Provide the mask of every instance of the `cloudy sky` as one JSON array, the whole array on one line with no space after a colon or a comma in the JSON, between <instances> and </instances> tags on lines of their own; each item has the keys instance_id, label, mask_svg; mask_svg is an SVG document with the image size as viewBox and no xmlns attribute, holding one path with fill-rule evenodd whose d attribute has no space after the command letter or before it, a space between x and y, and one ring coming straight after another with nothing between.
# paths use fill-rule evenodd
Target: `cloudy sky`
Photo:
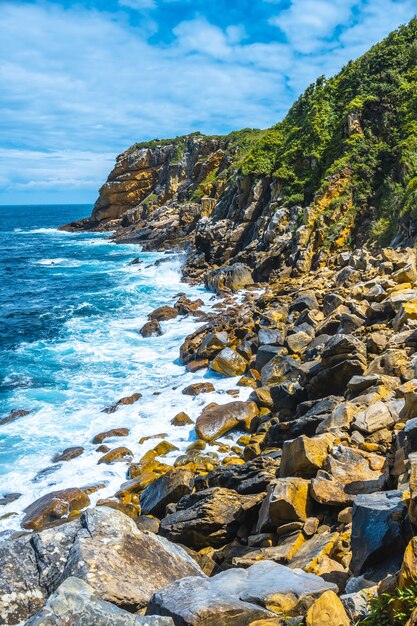
<instances>
[{"instance_id":1,"label":"cloudy sky","mask_svg":"<svg viewBox=\"0 0 417 626\"><path fill-rule=\"evenodd\" d=\"M157 137L170 137L198 130L208 134L225 132L244 127L267 127L280 120L295 97L319 75L333 75L350 59L357 57L399 25L408 21L417 11L415 0L0 0L0 204L93 202L117 154L136 141Z\"/></svg>"}]
</instances>

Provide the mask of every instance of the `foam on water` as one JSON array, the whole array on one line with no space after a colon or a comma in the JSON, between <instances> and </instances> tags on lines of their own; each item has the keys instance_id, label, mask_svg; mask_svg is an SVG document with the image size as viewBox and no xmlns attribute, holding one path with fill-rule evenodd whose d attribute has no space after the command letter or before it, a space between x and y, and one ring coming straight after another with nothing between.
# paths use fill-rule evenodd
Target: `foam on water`
<instances>
[{"instance_id":1,"label":"foam on water","mask_svg":"<svg viewBox=\"0 0 417 626\"><path fill-rule=\"evenodd\" d=\"M212 295L199 286L190 286L181 282L180 268L184 258L180 255L162 255L142 252L134 245L116 246L99 235L66 233L46 226L30 230L32 238L22 253L16 240L9 250L17 250L16 255L31 259L32 269L26 272L37 289L20 296L24 302L17 304L4 297L5 313L23 329L21 337L6 344L4 370L1 374L1 416L15 409L30 409L30 414L0 427L0 494L19 491L23 494L18 500L0 509L0 514L17 513L0 521L0 530L19 528L23 509L41 495L57 489L106 481L108 486L90 497L93 501L113 495L126 476L127 464L97 465L100 455L90 440L99 432L118 427L130 428L129 436L109 441L110 447L127 446L137 459L157 443L158 439L151 439L140 445L139 438L165 433L170 442L183 451L195 437L193 426L173 427L169 422L180 411L186 411L194 420L208 402L226 403L232 398L225 392L236 384L235 380L219 378L207 371L196 374L189 374L178 361L179 347L186 335L199 326L198 320L188 317L162 322L162 337L143 338L138 331L154 308L175 302L178 292L184 292L191 298L202 298L209 307L214 301ZM182 389L189 384L212 378L217 391L194 398L182 395ZM51 458L57 453L75 444L86 448L82 456L61 464L51 464ZM137 392L144 395L137 403L122 407L113 414L102 413L103 409L123 397ZM246 399L251 390L240 388L240 399ZM141 256L142 264L129 265L130 260ZM60 261L56 267L41 261ZM14 237L19 238L23 232L13 229ZM169 458L175 458L180 452L172 452ZM161 257L165 262L154 265Z\"/></svg>"}]
</instances>

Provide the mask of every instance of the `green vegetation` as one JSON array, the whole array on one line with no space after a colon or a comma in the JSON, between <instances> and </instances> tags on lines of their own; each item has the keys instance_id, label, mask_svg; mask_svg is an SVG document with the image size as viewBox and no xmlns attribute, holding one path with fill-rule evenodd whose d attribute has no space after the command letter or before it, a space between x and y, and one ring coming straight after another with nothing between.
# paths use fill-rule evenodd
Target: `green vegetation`
<instances>
[{"instance_id":1,"label":"green vegetation","mask_svg":"<svg viewBox=\"0 0 417 626\"><path fill-rule=\"evenodd\" d=\"M413 584L412 586L401 589L397 588L393 595L385 593L370 599L368 605L369 615L365 618L357 623L356 626L405 626L410 617L417 605L417 584Z\"/></svg>"},{"instance_id":2,"label":"green vegetation","mask_svg":"<svg viewBox=\"0 0 417 626\"><path fill-rule=\"evenodd\" d=\"M252 139L252 146L242 158L239 164L243 173L278 178L282 182L287 205L302 198L305 204L310 204L317 192L322 192L326 187L328 176L348 168L351 178L350 187L355 215L362 215L371 212L373 223L371 236L382 241L392 236L399 217L406 214L417 217L417 19L413 19L409 24L398 29L356 61L349 63L336 77L327 80L322 76L296 101L283 121Z\"/></svg>"}]
</instances>

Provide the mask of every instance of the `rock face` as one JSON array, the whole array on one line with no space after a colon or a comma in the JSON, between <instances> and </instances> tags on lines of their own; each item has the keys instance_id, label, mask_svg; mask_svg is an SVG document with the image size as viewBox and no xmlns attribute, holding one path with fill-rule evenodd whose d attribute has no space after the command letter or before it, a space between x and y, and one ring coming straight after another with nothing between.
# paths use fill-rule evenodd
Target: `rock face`
<instances>
[{"instance_id":1,"label":"rock face","mask_svg":"<svg viewBox=\"0 0 417 626\"><path fill-rule=\"evenodd\" d=\"M102 599L113 603L122 608L135 611L145 606L154 592L166 586L178 578L191 575L205 576L196 562L180 547L154 534L141 532L132 520L118 511L103 507L86 512L84 516L83 525L70 552L65 570L66 576L74 576L88 582Z\"/></svg>"},{"instance_id":2,"label":"rock face","mask_svg":"<svg viewBox=\"0 0 417 626\"><path fill-rule=\"evenodd\" d=\"M221 405L211 403L206 407L196 421L196 432L199 438L208 441L216 439L234 428L239 427L249 429L258 412L258 408L254 402L248 402L236 401Z\"/></svg>"},{"instance_id":3,"label":"rock face","mask_svg":"<svg viewBox=\"0 0 417 626\"><path fill-rule=\"evenodd\" d=\"M114 605L99 598L95 593L94 589L80 579L73 577L69 577L61 585L55 593L51 595L43 609L27 622L25 626L67 626L72 623L78 626L174 626L172 619L165 617L141 617L120 609Z\"/></svg>"},{"instance_id":4,"label":"rock face","mask_svg":"<svg viewBox=\"0 0 417 626\"><path fill-rule=\"evenodd\" d=\"M148 608L148 613L172 616L176 624L191 626L210 624L222 626L235 625L249 625L255 621L274 617L274 613L283 613L287 616L306 609L315 599L328 590L336 588L317 576L288 568L270 561L264 561L253 565L245 570L239 568L223 572L211 578L202 580L191 577L178 581L154 595Z\"/></svg>"}]
</instances>

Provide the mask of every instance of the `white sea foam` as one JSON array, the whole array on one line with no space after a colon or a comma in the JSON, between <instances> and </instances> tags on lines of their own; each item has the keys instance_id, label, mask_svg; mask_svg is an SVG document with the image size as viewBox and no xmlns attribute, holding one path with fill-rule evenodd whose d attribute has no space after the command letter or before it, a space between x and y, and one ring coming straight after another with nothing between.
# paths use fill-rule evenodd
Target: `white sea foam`
<instances>
[{"instance_id":1,"label":"white sea foam","mask_svg":"<svg viewBox=\"0 0 417 626\"><path fill-rule=\"evenodd\" d=\"M221 404L232 400L226 391L236 385L237 379L223 379L208 371L191 374L178 361L179 347L185 337L202 324L196 318L188 317L162 322L163 333L161 337L143 338L138 331L147 320L148 313L158 305L174 303L176 294L183 291L191 298L202 298L208 307L213 296L202 288L182 283L179 270L184 259L180 254L156 266L152 263L160 256L148 253L140 266L128 266L123 260L116 266L109 262L109 271L114 272L116 280L115 296L124 302L119 315L84 317L70 317L65 324L64 340L52 342L40 341L36 344L21 344L18 350L21 358L30 359L38 373L48 368L51 378L47 384L32 384L17 389L14 398L16 408L31 408L33 413L12 423L2 426L2 434L7 436L10 443L22 452L19 463L10 465L1 479L1 492L21 492L23 497L1 509L2 513L17 512L16 516L0 521L0 529L18 528L23 509L37 498L54 490L108 480L108 486L90 497L92 502L113 495L126 477L127 464L122 462L111 465L96 464L101 456L91 442L96 433L118 427L130 428L130 435L108 442L111 447L126 445L138 459L158 442L156 438L139 445L140 437L165 433L170 441L182 452L196 436L193 426L173 427L170 422L178 412L185 411L194 421L206 404L215 401ZM51 459L54 454L74 445L85 447L84 455L63 464L52 473L36 478L38 472L52 465ZM189 383L211 379L217 391L193 397L182 395L182 390ZM135 392L143 393L143 397L133 405L123 406L113 414L102 413L104 408ZM251 389L238 387L240 399L247 399ZM167 456L172 460L181 452L176 451ZM149 285L153 288L148 294L141 291ZM91 306L90 302L82 302L79 307ZM133 254L138 257L138 249L135 245ZM132 267L141 269L132 273Z\"/></svg>"}]
</instances>

